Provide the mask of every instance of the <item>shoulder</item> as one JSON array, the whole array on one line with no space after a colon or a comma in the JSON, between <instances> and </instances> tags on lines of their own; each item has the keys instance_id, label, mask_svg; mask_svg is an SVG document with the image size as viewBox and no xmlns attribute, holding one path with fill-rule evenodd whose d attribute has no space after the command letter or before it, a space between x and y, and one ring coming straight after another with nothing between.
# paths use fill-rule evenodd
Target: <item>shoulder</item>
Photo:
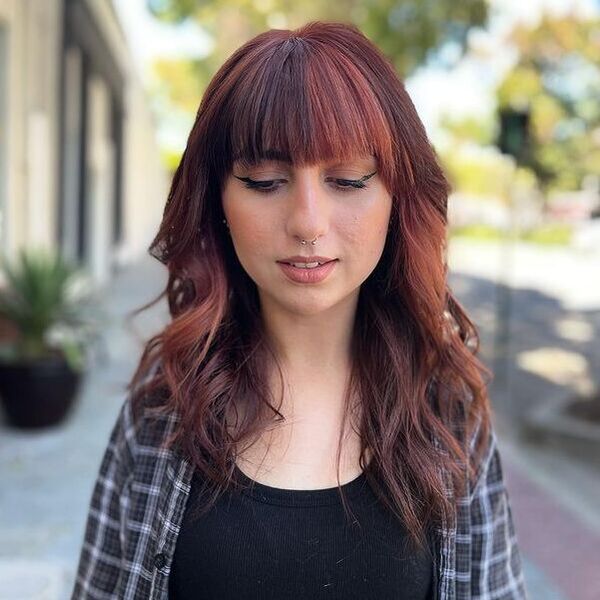
<instances>
[{"instance_id":1,"label":"shoulder","mask_svg":"<svg viewBox=\"0 0 600 600\"><path fill-rule=\"evenodd\" d=\"M498 454L497 436L493 425L491 409L488 398L475 404L473 394L468 388L464 399L453 425L453 430L457 440L463 451L464 462L462 466L467 480L467 488L472 492L487 475L493 460Z\"/></svg>"},{"instance_id":2,"label":"shoulder","mask_svg":"<svg viewBox=\"0 0 600 600\"><path fill-rule=\"evenodd\" d=\"M126 395L115 421L93 490L72 598L122 598L125 588L134 590L136 585L151 584L147 574L152 572L153 540L167 518L166 528L170 527L171 494L175 494L181 505L183 498L182 469L173 475L169 471L173 453L163 447L174 422L174 416L167 414L159 415L150 410L156 406L156 398L142 394L139 414L134 415L132 396L136 389Z\"/></svg>"},{"instance_id":3,"label":"shoulder","mask_svg":"<svg viewBox=\"0 0 600 600\"><path fill-rule=\"evenodd\" d=\"M511 504L503 472L503 467L496 434L494 429L491 425L482 442L482 450L470 491L467 504L464 509L468 515L468 522L469 559L471 565L470 584L473 597L499 597L523 600L527 597L523 576L522 561L513 519Z\"/></svg>"},{"instance_id":4,"label":"shoulder","mask_svg":"<svg viewBox=\"0 0 600 600\"><path fill-rule=\"evenodd\" d=\"M142 457L164 454L169 437L179 419L175 413L169 410L165 400L165 393L159 390L150 392L145 390L146 385L156 373L161 366L157 363L140 382L129 390L125 397L113 429L114 441L121 453L124 460L130 461L132 467Z\"/></svg>"},{"instance_id":5,"label":"shoulder","mask_svg":"<svg viewBox=\"0 0 600 600\"><path fill-rule=\"evenodd\" d=\"M472 475L470 479L470 495L471 499L478 494L487 493L493 488L504 484L504 479L497 436L496 432L491 422L484 424L479 423L469 438L469 458L472 469Z\"/></svg>"}]
</instances>

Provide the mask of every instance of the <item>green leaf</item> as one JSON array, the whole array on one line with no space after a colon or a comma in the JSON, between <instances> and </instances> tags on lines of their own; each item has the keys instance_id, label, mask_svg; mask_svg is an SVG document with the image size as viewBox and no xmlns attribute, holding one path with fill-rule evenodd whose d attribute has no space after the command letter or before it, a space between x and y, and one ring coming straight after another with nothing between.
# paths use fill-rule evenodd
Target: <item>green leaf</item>
<instances>
[{"instance_id":1,"label":"green leaf","mask_svg":"<svg viewBox=\"0 0 600 600\"><path fill-rule=\"evenodd\" d=\"M21 249L13 261L2 258L0 266L5 282L4 286L0 288L0 318L13 324L18 332L18 338L14 348L16 357L31 358L45 356L57 347L61 348L64 354L69 356L74 365L77 360L75 348L77 344L85 346L85 338L91 336L95 328L94 309L95 303L91 294L73 294L73 282L87 278L86 273L53 252L36 249ZM58 325L71 328L71 337L52 345L49 341L49 335ZM78 331L81 338L78 342L68 341L75 339L74 331Z\"/></svg>"}]
</instances>

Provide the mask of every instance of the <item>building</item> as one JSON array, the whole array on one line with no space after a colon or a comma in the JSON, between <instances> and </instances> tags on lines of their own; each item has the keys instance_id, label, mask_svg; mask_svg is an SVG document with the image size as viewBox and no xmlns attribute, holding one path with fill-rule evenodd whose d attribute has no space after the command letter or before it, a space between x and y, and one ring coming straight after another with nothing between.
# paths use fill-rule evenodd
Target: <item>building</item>
<instances>
[{"instance_id":1,"label":"building","mask_svg":"<svg viewBox=\"0 0 600 600\"><path fill-rule=\"evenodd\" d=\"M98 286L106 284L120 264L133 260L145 252L159 223L166 197L168 183L160 162L154 134L155 128L143 90L136 76L130 51L110 0L0 0L0 253L12 258L23 247L40 247L53 249L87 269Z\"/></svg>"}]
</instances>

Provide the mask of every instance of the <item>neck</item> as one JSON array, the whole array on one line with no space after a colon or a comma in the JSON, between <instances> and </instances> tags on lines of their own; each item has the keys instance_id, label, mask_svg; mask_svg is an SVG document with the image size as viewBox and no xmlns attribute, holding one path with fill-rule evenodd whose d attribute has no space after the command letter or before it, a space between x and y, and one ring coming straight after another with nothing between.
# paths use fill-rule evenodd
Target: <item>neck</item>
<instances>
[{"instance_id":1,"label":"neck","mask_svg":"<svg viewBox=\"0 0 600 600\"><path fill-rule=\"evenodd\" d=\"M278 360L282 366L285 386L284 395L293 406L293 413L312 411L317 403L323 409L324 397L328 403L341 403L351 366L351 346L357 300L357 296L348 299L325 311L311 315L292 313L275 306L271 306L269 302L263 303L263 318L266 332L273 345ZM281 392L277 370L273 369L272 380L277 398ZM337 409L336 405L329 409Z\"/></svg>"}]
</instances>

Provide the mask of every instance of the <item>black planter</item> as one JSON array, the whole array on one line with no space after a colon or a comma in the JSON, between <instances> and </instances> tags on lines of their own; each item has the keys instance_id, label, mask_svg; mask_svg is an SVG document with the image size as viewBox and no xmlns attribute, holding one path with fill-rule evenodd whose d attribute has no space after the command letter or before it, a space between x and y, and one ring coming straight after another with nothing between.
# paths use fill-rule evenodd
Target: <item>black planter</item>
<instances>
[{"instance_id":1,"label":"black planter","mask_svg":"<svg viewBox=\"0 0 600 600\"><path fill-rule=\"evenodd\" d=\"M66 417L78 391L81 379L81 373L73 371L63 357L56 355L30 362L14 363L0 363L0 396L7 418L8 424L18 428L33 429L51 426L59 423Z\"/></svg>"}]
</instances>

